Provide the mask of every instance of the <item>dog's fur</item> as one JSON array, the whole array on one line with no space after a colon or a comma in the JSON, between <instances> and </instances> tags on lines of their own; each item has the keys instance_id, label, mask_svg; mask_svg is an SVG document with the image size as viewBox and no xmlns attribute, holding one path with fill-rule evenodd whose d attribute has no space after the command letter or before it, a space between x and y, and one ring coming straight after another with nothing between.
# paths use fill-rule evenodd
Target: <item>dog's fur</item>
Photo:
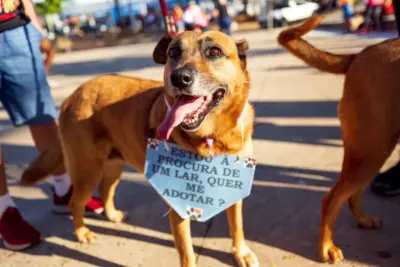
<instances>
[{"instance_id":1,"label":"dog's fur","mask_svg":"<svg viewBox=\"0 0 400 267\"><path fill-rule=\"evenodd\" d=\"M49 151L41 154L23 174L22 181L26 184L31 184L43 179L61 164L65 163L74 187L70 207L78 240L82 242L91 242L95 235L84 225L83 218L85 204L99 182L99 192L104 202L106 215L111 221L118 222L122 221L126 215L114 207L114 193L125 161L140 172L144 171L147 138L151 136L166 116L165 94L170 103L173 104L175 89L170 84L170 74L174 69L188 64L202 76L204 86L224 84L228 90L221 104L211 111L198 130L187 132L176 126L169 141L207 157L210 151L205 142L205 138L210 137L214 139L214 151L218 154L235 154L241 151L248 154L250 150L253 128L254 108L249 104L244 115L243 125L244 129L243 143L240 127L235 124L246 103L249 91L249 77L246 67L246 58L245 53L248 48L246 40L235 42L229 37L219 32L210 31L205 33L185 32L174 38L166 36L160 40L152 55L156 63L165 64L164 83L155 81L116 75L105 75L92 79L81 86L62 104L59 122L59 138L61 142L57 142ZM245 243L242 221L242 200L227 209L230 232L233 240L233 251L239 266L258 266L258 259ZM195 255L192 246L189 219L182 219L173 209L169 215L171 229L180 258L181 266L196 266ZM204 56L202 42L206 42L219 46L225 56L217 60L208 61ZM178 61L167 56L167 49L172 45L183 47L184 51Z\"/></svg>"},{"instance_id":2,"label":"dog's fur","mask_svg":"<svg viewBox=\"0 0 400 267\"><path fill-rule=\"evenodd\" d=\"M366 214L362 207L362 195L367 186L380 169L395 147L400 135L400 78L399 74L400 64L400 39L390 40L365 48L362 52L356 54L338 55L319 50L300 37L317 26L323 17L316 17L307 21L302 25L284 30L279 35L278 42L288 50L309 65L322 71L339 74L345 74L344 91L338 109L338 114L341 124L342 137L344 144L344 156L341 175L329 193L324 196L322 203L322 218L320 227L319 250L320 260L325 261L331 260L334 264L344 258L340 249L334 245L332 238L335 220L343 204L347 201L354 217L358 224L365 228L377 228L381 226L380 219Z\"/></svg>"}]
</instances>

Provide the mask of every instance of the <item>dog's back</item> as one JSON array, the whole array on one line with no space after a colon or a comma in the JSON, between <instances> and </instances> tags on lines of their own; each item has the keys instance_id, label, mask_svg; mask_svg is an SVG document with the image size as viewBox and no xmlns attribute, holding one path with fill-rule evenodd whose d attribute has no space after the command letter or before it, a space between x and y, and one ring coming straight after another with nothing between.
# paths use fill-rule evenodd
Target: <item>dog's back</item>
<instances>
[{"instance_id":1,"label":"dog's back","mask_svg":"<svg viewBox=\"0 0 400 267\"><path fill-rule=\"evenodd\" d=\"M92 144L106 150L116 149L123 154L130 154L123 151L128 147L137 151L137 157L127 160L140 171L145 164L139 160L145 151L146 140L148 133L151 110L158 107L153 105L163 91L162 82L109 74L97 77L83 84L69 97L62 104L59 117L60 137L50 150L40 155L25 171L22 177L22 182L26 184L33 184L43 179L63 163L64 158L62 152L61 145L69 150L80 150L85 146L80 142L96 142ZM126 133L131 133L133 129L126 129L120 126L135 128L135 136L126 136ZM131 142L131 146L126 146L126 142ZM115 114L124 114L116 118Z\"/></svg>"}]
</instances>

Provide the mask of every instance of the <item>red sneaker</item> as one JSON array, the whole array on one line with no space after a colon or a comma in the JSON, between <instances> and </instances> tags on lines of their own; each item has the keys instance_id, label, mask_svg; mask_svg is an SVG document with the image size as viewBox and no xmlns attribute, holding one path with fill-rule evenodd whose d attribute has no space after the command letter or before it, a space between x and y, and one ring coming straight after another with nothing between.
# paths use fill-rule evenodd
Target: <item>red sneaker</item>
<instances>
[{"instance_id":1,"label":"red sneaker","mask_svg":"<svg viewBox=\"0 0 400 267\"><path fill-rule=\"evenodd\" d=\"M42 239L41 235L34 227L24 220L17 208L13 207L8 207L4 212L0 220L0 235L4 242L5 247L11 250L22 250L35 245L39 243Z\"/></svg>"},{"instance_id":2,"label":"red sneaker","mask_svg":"<svg viewBox=\"0 0 400 267\"><path fill-rule=\"evenodd\" d=\"M53 212L59 214L70 214L69 206L69 202L72 196L73 189L72 185L69 190L65 196L61 197L58 196L55 192L54 187L52 188L53 192ZM87 201L85 212L86 210L87 215L98 215L103 213L104 209L103 204L100 198L99 198L92 196L88 202Z\"/></svg>"}]
</instances>

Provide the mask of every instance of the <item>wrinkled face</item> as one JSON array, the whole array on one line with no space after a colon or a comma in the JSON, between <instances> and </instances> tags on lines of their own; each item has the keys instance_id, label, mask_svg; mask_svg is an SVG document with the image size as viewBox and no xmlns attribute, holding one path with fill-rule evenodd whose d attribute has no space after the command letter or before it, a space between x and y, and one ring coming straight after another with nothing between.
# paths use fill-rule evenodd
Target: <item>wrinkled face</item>
<instances>
[{"instance_id":1,"label":"wrinkled face","mask_svg":"<svg viewBox=\"0 0 400 267\"><path fill-rule=\"evenodd\" d=\"M200 127L208 115L215 110L232 105L233 95L243 93L239 91L243 82L247 82L247 75L245 63L245 52L248 46L246 41L237 42L223 33L215 31L209 31L202 34L195 32L185 32L179 35L172 40L165 37L160 41L155 50L153 56L157 63L166 64L164 74L165 87L168 95L175 100L169 116L160 128L159 134L167 140L174 127L179 126L186 131L195 131Z\"/></svg>"}]
</instances>

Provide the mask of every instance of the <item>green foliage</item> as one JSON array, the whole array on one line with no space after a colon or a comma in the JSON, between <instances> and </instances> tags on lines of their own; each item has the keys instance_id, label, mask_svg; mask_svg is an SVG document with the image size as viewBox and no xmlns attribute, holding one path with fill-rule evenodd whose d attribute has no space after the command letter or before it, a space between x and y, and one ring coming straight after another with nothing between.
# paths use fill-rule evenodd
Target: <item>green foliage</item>
<instances>
[{"instance_id":1,"label":"green foliage","mask_svg":"<svg viewBox=\"0 0 400 267\"><path fill-rule=\"evenodd\" d=\"M36 4L36 8L37 12L41 15L45 15L61 13L62 9L61 4L63 1L64 0L44 0L43 2Z\"/></svg>"}]
</instances>

